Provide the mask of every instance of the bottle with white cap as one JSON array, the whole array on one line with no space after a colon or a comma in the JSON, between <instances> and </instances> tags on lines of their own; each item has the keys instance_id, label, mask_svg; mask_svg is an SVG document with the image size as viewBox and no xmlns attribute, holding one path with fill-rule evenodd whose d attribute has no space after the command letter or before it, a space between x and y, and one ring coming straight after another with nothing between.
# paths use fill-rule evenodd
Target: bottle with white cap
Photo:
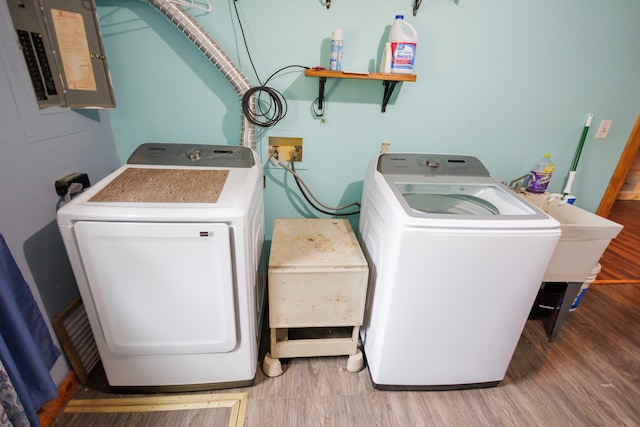
<instances>
[{"instance_id":1,"label":"bottle with white cap","mask_svg":"<svg viewBox=\"0 0 640 427\"><path fill-rule=\"evenodd\" d=\"M408 74L412 74L414 69L415 59L418 37L415 28L405 20L403 15L396 15L395 19L391 27L388 40L391 44L391 65L390 69L391 73Z\"/></svg>"},{"instance_id":2,"label":"bottle with white cap","mask_svg":"<svg viewBox=\"0 0 640 427\"><path fill-rule=\"evenodd\" d=\"M344 33L342 29L337 28L332 30L331 41L331 47L329 69L332 70L342 70L343 43Z\"/></svg>"}]
</instances>

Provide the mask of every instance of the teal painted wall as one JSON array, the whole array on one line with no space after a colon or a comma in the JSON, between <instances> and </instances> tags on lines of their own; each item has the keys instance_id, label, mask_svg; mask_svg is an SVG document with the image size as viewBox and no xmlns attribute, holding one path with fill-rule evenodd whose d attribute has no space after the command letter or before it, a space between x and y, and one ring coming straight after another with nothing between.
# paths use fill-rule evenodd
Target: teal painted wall
<instances>
[{"instance_id":1,"label":"teal painted wall","mask_svg":"<svg viewBox=\"0 0 640 427\"><path fill-rule=\"evenodd\" d=\"M318 79L305 77L301 69L289 69L268 84L283 93L288 102L288 114L276 127L259 132L257 148L265 164L268 135L304 137L305 169L299 172L320 199L333 206L360 199L364 168L378 151L383 140L391 141L391 150L467 154L478 156L497 179L507 182L525 173L543 153L550 152L557 166L550 185L550 192L562 191L588 112L595 116L583 151L573 189L579 206L595 212L640 111L640 25L640 2L629 0L506 1L426 0L413 18L410 1L335 0L327 11L322 0L238 0L237 5L255 67L263 81L277 69L291 64L328 66L328 45L332 27L344 28L344 70L374 71L395 14L404 14L417 30L419 38L415 70L418 82L399 85L385 113L381 113L382 83L350 80L328 80L324 122L314 115L311 102L317 97ZM239 144L241 106L233 88L193 45L148 4L135 0L112 1L98 0L98 10L118 104L110 116L119 156L123 163L139 144L152 141ZM245 50L232 1L213 1L213 12L190 11L254 84L258 84ZM265 203L268 239L274 218L315 216L302 200L292 180L283 170L266 167ZM602 119L614 120L607 140L593 139Z\"/></svg>"}]
</instances>

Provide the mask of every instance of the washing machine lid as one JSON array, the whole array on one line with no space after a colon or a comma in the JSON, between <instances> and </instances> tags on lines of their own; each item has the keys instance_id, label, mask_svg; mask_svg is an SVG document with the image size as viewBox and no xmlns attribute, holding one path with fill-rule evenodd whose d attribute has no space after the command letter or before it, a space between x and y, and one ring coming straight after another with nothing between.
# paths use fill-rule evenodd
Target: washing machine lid
<instances>
[{"instance_id":1,"label":"washing machine lid","mask_svg":"<svg viewBox=\"0 0 640 427\"><path fill-rule=\"evenodd\" d=\"M479 183L457 182L428 183L401 180L391 183L392 189L408 214L415 217L452 216L478 217L531 216L540 214L533 207L520 201L499 183L489 182Z\"/></svg>"},{"instance_id":2,"label":"washing machine lid","mask_svg":"<svg viewBox=\"0 0 640 427\"><path fill-rule=\"evenodd\" d=\"M524 201L504 185L493 178L479 160L473 156L459 155L412 153L389 153L379 155L375 169L376 173L386 184L379 184L388 188L407 216L415 219L469 220L506 221L539 220L557 225L548 215L531 204Z\"/></svg>"}]
</instances>

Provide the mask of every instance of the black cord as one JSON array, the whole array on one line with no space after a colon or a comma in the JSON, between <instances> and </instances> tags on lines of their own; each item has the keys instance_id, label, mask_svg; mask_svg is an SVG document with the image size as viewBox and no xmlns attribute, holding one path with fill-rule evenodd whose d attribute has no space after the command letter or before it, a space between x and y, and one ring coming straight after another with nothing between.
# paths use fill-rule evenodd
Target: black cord
<instances>
[{"instance_id":1,"label":"black cord","mask_svg":"<svg viewBox=\"0 0 640 427\"><path fill-rule=\"evenodd\" d=\"M244 44L252 67L260 85L262 86L262 82L261 82L251 57L247 43L244 31L239 15L238 9L236 4L237 0L233 0L233 4L238 22L241 32Z\"/></svg>"},{"instance_id":2,"label":"black cord","mask_svg":"<svg viewBox=\"0 0 640 427\"><path fill-rule=\"evenodd\" d=\"M277 90L264 86L258 86L248 89L244 94L242 100L242 110L248 121L255 125L263 127L272 127L285 117L287 110L287 106L285 98ZM251 102L251 97L258 93L256 102ZM266 94L266 103L264 100L263 94Z\"/></svg>"},{"instance_id":3,"label":"black cord","mask_svg":"<svg viewBox=\"0 0 640 427\"><path fill-rule=\"evenodd\" d=\"M236 4L237 0L233 0L233 4L244 44L251 66L260 85L251 88L243 95L242 102L242 111L249 122L260 127L271 127L275 125L286 116L287 110L287 105L286 100L282 94L275 89L266 86L271 79L278 73L288 68L295 67L306 69L310 68L302 65L289 65L282 68L273 73L263 84L257 72L250 53L244 31ZM254 94L258 95L255 103L250 102Z\"/></svg>"}]
</instances>

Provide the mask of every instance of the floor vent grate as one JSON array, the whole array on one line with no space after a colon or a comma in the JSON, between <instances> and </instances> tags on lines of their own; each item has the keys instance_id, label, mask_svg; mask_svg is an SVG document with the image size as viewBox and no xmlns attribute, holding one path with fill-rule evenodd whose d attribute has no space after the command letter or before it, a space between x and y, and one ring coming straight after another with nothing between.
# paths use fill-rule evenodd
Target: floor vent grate
<instances>
[{"instance_id":1,"label":"floor vent grate","mask_svg":"<svg viewBox=\"0 0 640 427\"><path fill-rule=\"evenodd\" d=\"M97 348L90 326L85 309L79 296L60 312L52 321L53 328L61 343L64 352L70 363L79 383L85 385L91 372L100 360L99 354Z\"/></svg>"}]
</instances>

